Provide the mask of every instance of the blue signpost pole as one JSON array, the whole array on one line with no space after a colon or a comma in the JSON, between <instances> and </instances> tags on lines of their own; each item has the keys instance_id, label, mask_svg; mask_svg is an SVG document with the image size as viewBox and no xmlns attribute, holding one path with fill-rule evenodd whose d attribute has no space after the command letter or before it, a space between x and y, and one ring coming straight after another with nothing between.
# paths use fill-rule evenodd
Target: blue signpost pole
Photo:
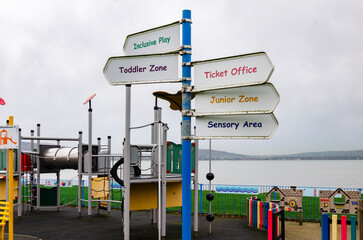
<instances>
[{"instance_id":1,"label":"blue signpost pole","mask_svg":"<svg viewBox=\"0 0 363 240\"><path fill-rule=\"evenodd\" d=\"M191 134L191 117L185 115L191 108L191 99L190 92L186 90L190 87L191 83L191 10L183 10L182 31L182 53L183 51L182 60L182 89L183 87L182 96L182 239L187 240L191 239L191 142L190 138Z\"/></svg>"}]
</instances>

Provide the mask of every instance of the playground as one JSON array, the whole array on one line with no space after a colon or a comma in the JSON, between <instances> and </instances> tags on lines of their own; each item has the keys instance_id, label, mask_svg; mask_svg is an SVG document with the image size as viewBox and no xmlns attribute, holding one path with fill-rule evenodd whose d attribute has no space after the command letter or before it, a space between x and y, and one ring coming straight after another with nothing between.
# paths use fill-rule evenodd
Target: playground
<instances>
[{"instance_id":1,"label":"playground","mask_svg":"<svg viewBox=\"0 0 363 240\"><path fill-rule=\"evenodd\" d=\"M314 192L315 214L321 223L302 223L310 215L305 206L314 205L308 202L303 189L293 186L282 188L271 186L267 188L244 188L232 187L212 189L213 173L211 169L211 156L209 161L209 171L206 175L208 190L202 188L198 177L198 141L209 140L211 154L211 139L270 139L279 125L273 113L281 98L271 83L267 83L275 67L265 52L257 52L201 61L191 62L191 10L184 10L182 19L172 23L126 36L124 50L125 56L111 57L107 60L103 73L111 86L125 85L125 126L125 135L122 142L123 154L117 154L112 151L111 136L107 136L107 143L99 137L94 141L92 101L96 94L91 95L83 104L88 107L88 127L86 144L82 130L70 137L48 136L41 135L41 124L36 124L36 131L31 130L30 135L15 123L12 115L5 126L0 126L0 187L1 239L5 231L10 239L146 239L255 239L310 239L335 240L339 234L343 240L356 238L359 218L358 235L361 240L363 203L361 199L362 189L350 189L319 190L318 196ZM153 83L183 83L178 93L154 92L155 100L153 116L145 117L143 125L135 126L131 119L131 85ZM169 124L163 121L163 113L158 104L158 98L168 101L172 110L180 111L182 117L180 144L168 141ZM128 47L154 36L169 35L167 42L172 39L173 44L166 48L149 48L146 52L134 50L152 46L148 45L132 49ZM212 211L212 205L219 204L221 195L239 200L238 210L242 213L237 215ZM133 142L131 135L141 129L148 131L147 143ZM77 173L75 180L61 180L62 170L71 170ZM65 191L62 187L72 189L73 197L65 202L61 196ZM46 180L44 174L56 176L53 180ZM233 105L238 96L243 105ZM193 87L191 72L193 66L195 81ZM195 97L195 109L191 109L191 100ZM30 149L23 149L23 142L27 142ZM195 117L195 126L192 127L191 117ZM148 169L141 166L147 159ZM288 222L288 218L297 220Z\"/></svg>"}]
</instances>

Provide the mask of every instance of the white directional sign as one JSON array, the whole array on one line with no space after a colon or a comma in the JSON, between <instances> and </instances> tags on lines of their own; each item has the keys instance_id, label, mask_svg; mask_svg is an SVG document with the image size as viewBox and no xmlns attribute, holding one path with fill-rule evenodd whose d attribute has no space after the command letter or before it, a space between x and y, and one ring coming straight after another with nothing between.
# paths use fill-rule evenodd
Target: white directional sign
<instances>
[{"instance_id":1,"label":"white directional sign","mask_svg":"<svg viewBox=\"0 0 363 240\"><path fill-rule=\"evenodd\" d=\"M256 53L235 56L204 61L193 62L192 64L194 68L194 86L196 91L227 88L233 86L241 86L261 84L266 82L270 77L274 69L274 67L271 62L266 53L262 52Z\"/></svg>"},{"instance_id":2,"label":"white directional sign","mask_svg":"<svg viewBox=\"0 0 363 240\"><path fill-rule=\"evenodd\" d=\"M196 118L196 123L197 135L194 139L231 139L235 138L256 139L263 139L270 138L278 127L278 122L272 113L270 114L240 115L216 116L204 116Z\"/></svg>"},{"instance_id":3,"label":"white directional sign","mask_svg":"<svg viewBox=\"0 0 363 240\"><path fill-rule=\"evenodd\" d=\"M0 126L0 149L15 149L19 148L19 130L18 126L14 125L15 126Z\"/></svg>"},{"instance_id":4,"label":"white directional sign","mask_svg":"<svg viewBox=\"0 0 363 240\"><path fill-rule=\"evenodd\" d=\"M110 85L116 85L137 84L148 83L173 82L179 82L179 55L174 53L172 54L164 54L144 55L120 57L112 57L108 59L103 71L106 78Z\"/></svg>"},{"instance_id":5,"label":"white directional sign","mask_svg":"<svg viewBox=\"0 0 363 240\"><path fill-rule=\"evenodd\" d=\"M180 42L180 21L170 24L166 25L144 31L128 35L126 38L124 46L124 51L125 55L140 55L169 52L179 50L181 45Z\"/></svg>"},{"instance_id":6,"label":"white directional sign","mask_svg":"<svg viewBox=\"0 0 363 240\"><path fill-rule=\"evenodd\" d=\"M269 83L260 85L225 89L216 90L199 92L195 95L195 112L196 116L211 115L242 114L261 113L271 113L278 104L280 97L273 85Z\"/></svg>"}]
</instances>

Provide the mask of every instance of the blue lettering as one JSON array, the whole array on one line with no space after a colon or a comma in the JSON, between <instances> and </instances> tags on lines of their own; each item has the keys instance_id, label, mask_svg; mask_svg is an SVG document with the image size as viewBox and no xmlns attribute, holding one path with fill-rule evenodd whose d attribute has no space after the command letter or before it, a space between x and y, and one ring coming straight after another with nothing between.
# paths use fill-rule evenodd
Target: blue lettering
<instances>
[{"instance_id":1,"label":"blue lettering","mask_svg":"<svg viewBox=\"0 0 363 240\"><path fill-rule=\"evenodd\" d=\"M243 125L243 127L252 127L257 128L258 126L258 128L262 127L262 123L260 122L250 122L250 124L247 120Z\"/></svg>"},{"instance_id":2,"label":"blue lettering","mask_svg":"<svg viewBox=\"0 0 363 240\"><path fill-rule=\"evenodd\" d=\"M224 122L220 123L214 123L213 121L209 121L207 127L210 128L235 128L233 129L237 130L239 126L239 123L228 123Z\"/></svg>"}]
</instances>

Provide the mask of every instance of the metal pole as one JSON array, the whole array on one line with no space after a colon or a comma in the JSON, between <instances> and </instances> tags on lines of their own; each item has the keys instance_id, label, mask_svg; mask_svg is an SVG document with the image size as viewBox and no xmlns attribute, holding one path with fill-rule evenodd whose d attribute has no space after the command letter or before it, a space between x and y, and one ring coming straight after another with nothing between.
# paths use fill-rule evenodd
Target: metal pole
<instances>
[{"instance_id":1,"label":"metal pole","mask_svg":"<svg viewBox=\"0 0 363 240\"><path fill-rule=\"evenodd\" d=\"M17 164L18 182L18 217L21 217L22 215L22 195L22 184L21 177L22 179L21 170L21 150L22 152L21 143L21 130L19 127L19 138L18 136L19 142L19 147L17 153Z\"/></svg>"},{"instance_id":2,"label":"metal pole","mask_svg":"<svg viewBox=\"0 0 363 240\"><path fill-rule=\"evenodd\" d=\"M100 151L101 147L101 139L99 136L97 139L98 151ZM97 203L97 212L99 215L100 206L100 204L101 206L100 201L95 202ZM98 156L98 153L97 154Z\"/></svg>"},{"instance_id":3,"label":"metal pole","mask_svg":"<svg viewBox=\"0 0 363 240\"><path fill-rule=\"evenodd\" d=\"M184 114L185 111L189 111L191 108L191 97L190 92L182 91L182 160L182 239L187 240L191 239L191 143L190 139L191 133L191 117ZM182 33L182 43L183 47L182 51L190 51L183 54L182 59L183 63L182 68L182 84L183 90L191 86L191 68L190 64L191 60L191 11L189 10L183 10Z\"/></svg>"},{"instance_id":4,"label":"metal pole","mask_svg":"<svg viewBox=\"0 0 363 240\"><path fill-rule=\"evenodd\" d=\"M34 175L34 171L33 167L32 167L31 166L30 179L30 199L31 211L35 210L34 209L33 204L34 206ZM35 140L31 139L31 150L33 153L34 149L34 141ZM32 156L30 156L31 160L31 165L33 166L33 163L34 157ZM34 130L31 130L31 137L34 137ZM29 203L28 201L27 203Z\"/></svg>"},{"instance_id":5,"label":"metal pole","mask_svg":"<svg viewBox=\"0 0 363 240\"><path fill-rule=\"evenodd\" d=\"M198 165L198 140L195 140L195 164L194 183L194 236L197 236L198 230L198 192L199 182L198 175L199 177L198 170L199 172ZM196 127L194 127L194 134L196 137ZM202 199L201 200L202 202Z\"/></svg>"},{"instance_id":6,"label":"metal pole","mask_svg":"<svg viewBox=\"0 0 363 240\"><path fill-rule=\"evenodd\" d=\"M8 172L9 166L9 150L6 150L5 152L6 166L6 170L7 168L6 173L6 202L9 202L9 170Z\"/></svg>"},{"instance_id":7,"label":"metal pole","mask_svg":"<svg viewBox=\"0 0 363 240\"><path fill-rule=\"evenodd\" d=\"M81 217L82 197L82 133L83 132L79 131L79 135L78 150L78 209L79 217Z\"/></svg>"},{"instance_id":8,"label":"metal pole","mask_svg":"<svg viewBox=\"0 0 363 240\"><path fill-rule=\"evenodd\" d=\"M13 240L14 238L14 223L13 212L14 208L13 201L14 197L13 195L14 191L14 187L13 185L14 179L13 175L14 171L14 149L8 149L8 158L9 166L8 164L7 169L9 180L9 184L8 188L9 196L8 194L9 200L9 212L8 231L8 238L9 240ZM13 124L13 116L9 116L9 125L12 126Z\"/></svg>"},{"instance_id":9,"label":"metal pole","mask_svg":"<svg viewBox=\"0 0 363 240\"><path fill-rule=\"evenodd\" d=\"M166 167L167 161L167 126L164 125L163 128L163 151L162 156L163 154L162 161L162 207L161 205L162 213L161 219L162 227L162 238L165 238L166 236L166 187L167 189L166 175L167 165Z\"/></svg>"},{"instance_id":10,"label":"metal pole","mask_svg":"<svg viewBox=\"0 0 363 240\"><path fill-rule=\"evenodd\" d=\"M158 140L160 135L159 131L160 129L160 127L158 123L161 122L161 107L160 109L157 105L157 101L155 101L154 112L154 123L152 129L152 144L158 144ZM151 219L152 224L156 224L159 222L158 213L159 207L155 209L152 209L151 212ZM154 172L154 163L155 162L151 161L151 172L153 176L158 176L158 173Z\"/></svg>"},{"instance_id":11,"label":"metal pole","mask_svg":"<svg viewBox=\"0 0 363 240\"><path fill-rule=\"evenodd\" d=\"M209 173L211 173L211 139L209 139ZM209 222L209 233L213 232L212 231L212 224L213 223ZM211 201L209 201L209 214L213 213L212 212L211 205ZM211 193L211 180L209 180L209 193Z\"/></svg>"},{"instance_id":12,"label":"metal pole","mask_svg":"<svg viewBox=\"0 0 363 240\"><path fill-rule=\"evenodd\" d=\"M125 134L124 157L124 166L123 171L125 188L124 195L124 215L123 213L124 221L124 240L129 240L130 236L130 136L131 102L131 85L126 85L126 92L125 125Z\"/></svg>"},{"instance_id":13,"label":"metal pole","mask_svg":"<svg viewBox=\"0 0 363 240\"><path fill-rule=\"evenodd\" d=\"M57 211L59 211L60 205L60 170L58 170L57 174L56 172L57 182Z\"/></svg>"},{"instance_id":14,"label":"metal pole","mask_svg":"<svg viewBox=\"0 0 363 240\"><path fill-rule=\"evenodd\" d=\"M14 238L14 223L13 212L14 208L13 203L13 198L14 200L13 193L14 189L13 184L13 180L14 180L13 176L14 168L13 170L14 158L14 149L11 149L7 150L9 154L9 165L7 166L7 170L9 173L9 186L8 190L9 194L9 212L8 231L8 238L9 240L13 240ZM8 125L13 125L12 123Z\"/></svg>"},{"instance_id":15,"label":"metal pole","mask_svg":"<svg viewBox=\"0 0 363 240\"><path fill-rule=\"evenodd\" d=\"M90 219L92 215L92 116L91 99L89 102L89 107L88 112L89 117L88 136L88 168L87 170L85 169L88 173L88 215Z\"/></svg>"},{"instance_id":16,"label":"metal pole","mask_svg":"<svg viewBox=\"0 0 363 240\"><path fill-rule=\"evenodd\" d=\"M160 121L158 124L157 122L158 128L158 142L157 140L158 148L158 239L160 240L161 238L161 224L162 226L161 216L162 198L161 187L161 167L162 163L161 138L162 125Z\"/></svg>"},{"instance_id":17,"label":"metal pole","mask_svg":"<svg viewBox=\"0 0 363 240\"><path fill-rule=\"evenodd\" d=\"M109 192L107 198L108 201L112 200L111 199L111 195L110 180L110 168L111 157L107 157L106 166L107 171L107 175L108 183L107 181ZM108 154L111 155L111 136L108 136ZM111 209L111 204L110 202L107 202L107 210L110 215Z\"/></svg>"},{"instance_id":18,"label":"metal pole","mask_svg":"<svg viewBox=\"0 0 363 240\"><path fill-rule=\"evenodd\" d=\"M38 155L36 156L37 172L37 180L36 178L37 184L36 182L37 190L37 202L36 200L37 208L35 209L39 210L40 208L40 155ZM37 136L40 137L40 124L37 124ZM37 152L40 153L40 140L37 140Z\"/></svg>"}]
</instances>

